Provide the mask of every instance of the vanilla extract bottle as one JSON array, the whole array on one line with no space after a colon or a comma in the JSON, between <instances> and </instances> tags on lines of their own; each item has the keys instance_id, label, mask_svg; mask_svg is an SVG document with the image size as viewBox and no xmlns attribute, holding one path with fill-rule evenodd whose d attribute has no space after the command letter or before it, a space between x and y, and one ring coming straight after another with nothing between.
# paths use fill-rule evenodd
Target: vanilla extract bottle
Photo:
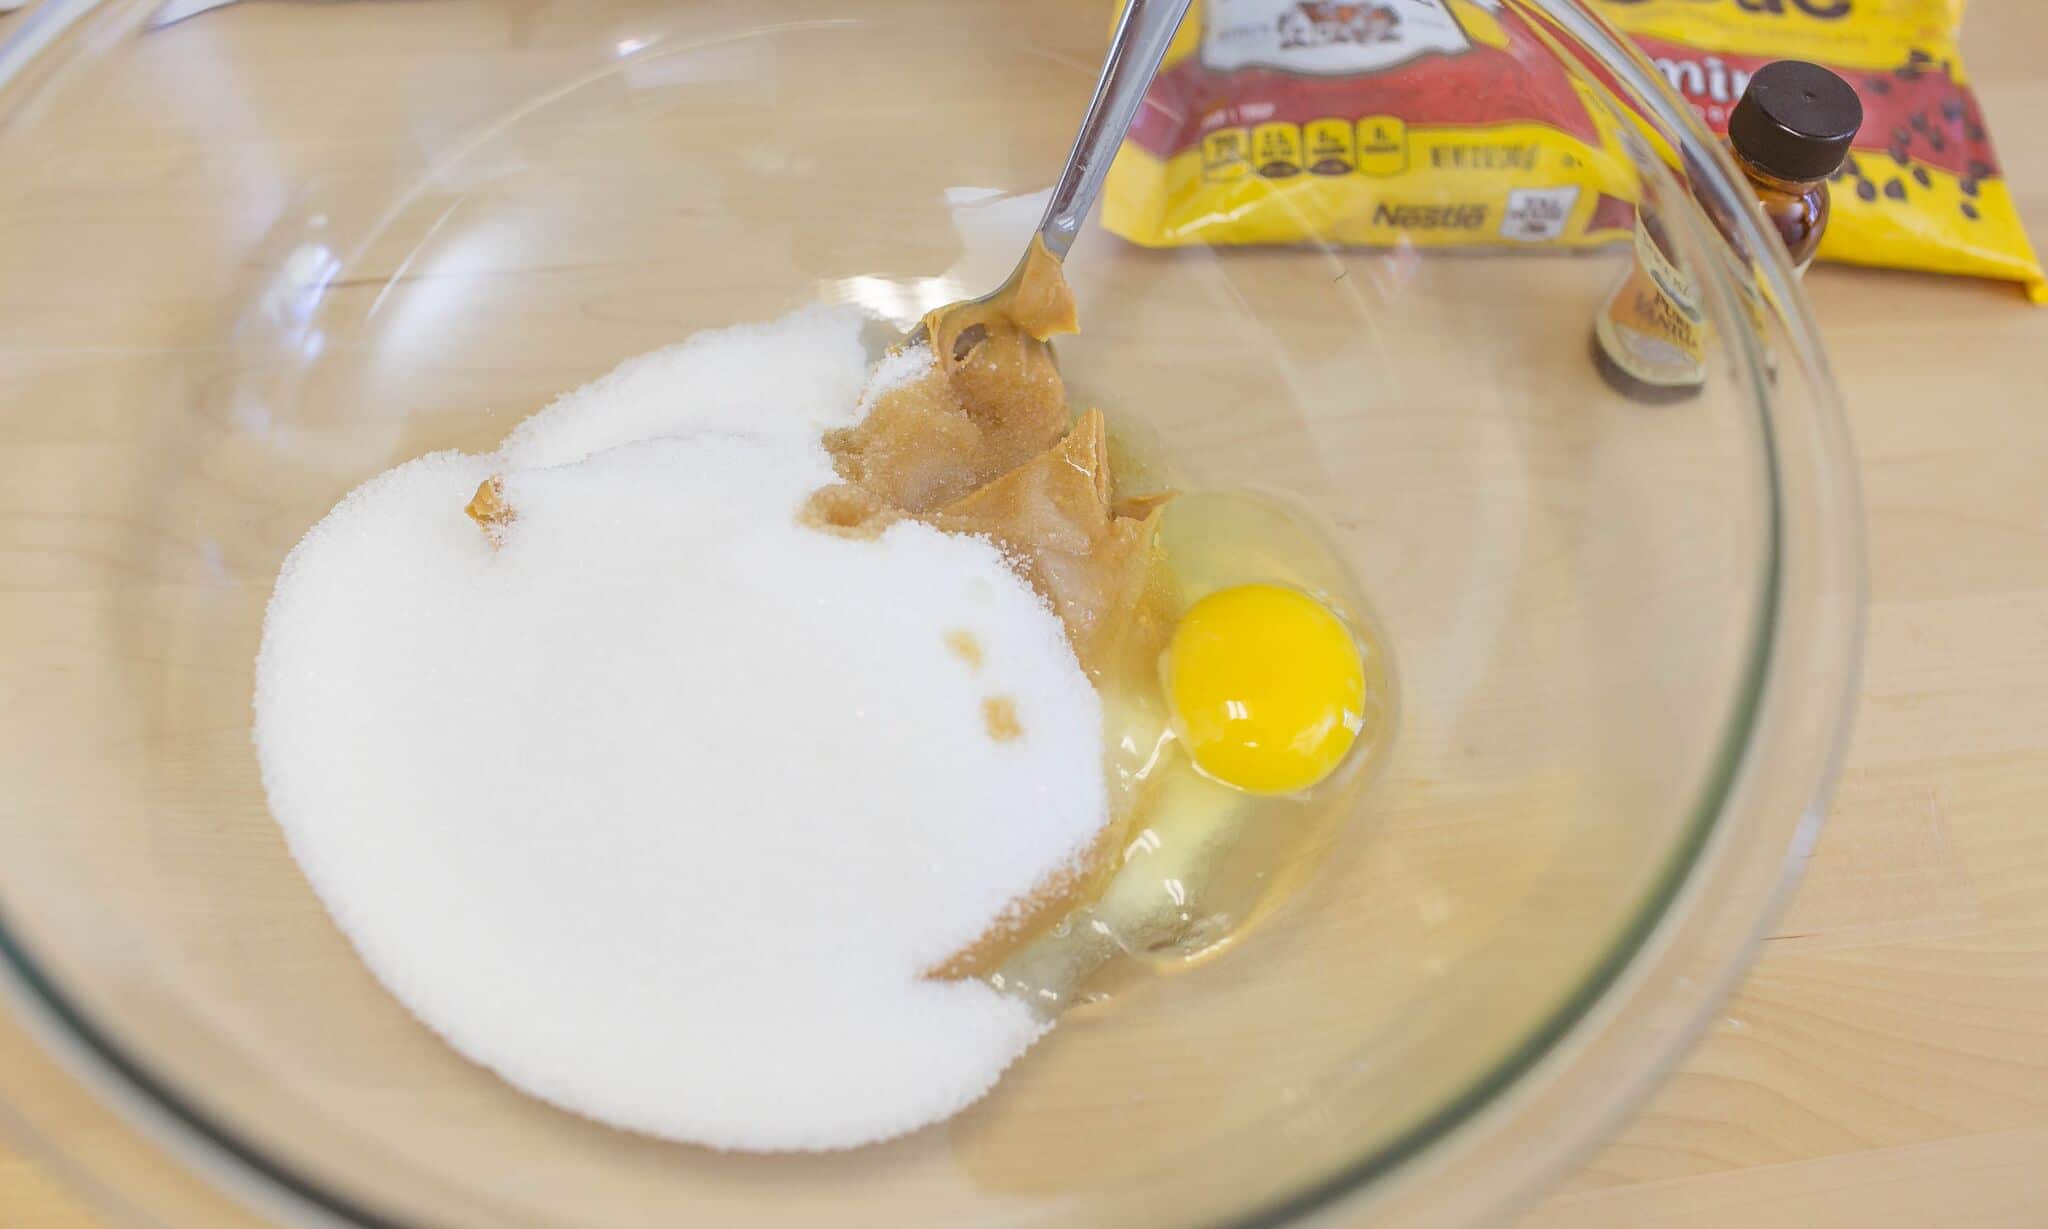
<instances>
[{"instance_id":1,"label":"vanilla extract bottle","mask_svg":"<svg viewBox=\"0 0 2048 1229\"><path fill-rule=\"evenodd\" d=\"M1846 81L1823 67L1799 61L1778 61L1756 71L1729 118L1728 145L1763 214L1802 275L1819 247L1830 215L1829 178L1841 168L1864 116L1860 99ZM1596 367L1610 386L1639 403L1668 404L1697 395L1706 381L1706 323L1696 281L1680 261L1656 209L1647 200L1638 208L1634 263L1595 319L1592 353Z\"/></svg>"}]
</instances>

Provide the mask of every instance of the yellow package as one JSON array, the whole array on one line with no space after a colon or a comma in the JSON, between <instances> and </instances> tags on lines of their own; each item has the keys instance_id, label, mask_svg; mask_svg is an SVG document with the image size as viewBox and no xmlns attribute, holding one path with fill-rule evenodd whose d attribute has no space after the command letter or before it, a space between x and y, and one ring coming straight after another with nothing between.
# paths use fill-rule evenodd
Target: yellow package
<instances>
[{"instance_id":1,"label":"yellow package","mask_svg":"<svg viewBox=\"0 0 2048 1229\"><path fill-rule=\"evenodd\" d=\"M1584 246L1629 240L1634 232L1633 184L1610 113L1547 47L1548 31L1522 0L1197 0L1107 181L1102 219L1110 231L1146 246L1296 243L1316 234L1347 244ZM1752 72L1771 59L1800 58L1830 67L1856 87L1868 118L1835 187L1835 214L1820 255L1824 260L2012 280L2048 303L2048 286L2022 228L1953 46L1964 0L1592 0L1631 36L1718 133Z\"/></svg>"}]
</instances>

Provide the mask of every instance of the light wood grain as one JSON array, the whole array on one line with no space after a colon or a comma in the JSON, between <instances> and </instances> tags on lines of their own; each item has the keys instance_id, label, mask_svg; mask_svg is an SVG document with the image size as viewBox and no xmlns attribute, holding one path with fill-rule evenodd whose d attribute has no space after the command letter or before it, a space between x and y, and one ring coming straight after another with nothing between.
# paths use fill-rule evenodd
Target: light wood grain
<instances>
[{"instance_id":1,"label":"light wood grain","mask_svg":"<svg viewBox=\"0 0 2048 1229\"><path fill-rule=\"evenodd\" d=\"M1822 268L1810 280L1861 448L1872 557L1869 664L1850 769L1800 895L1745 985L1696 1052L1632 1125L1523 1220L1522 1229L1748 1226L1883 1229L1939 1224L2018 1229L2048 1224L2048 938L2048 482L2048 311L2028 310L2011 288ZM2048 7L2033 0L1979 0L1965 43L2022 207L2035 235L2048 237L2048 131L2019 119L2048 109ZM91 1229L103 1223L52 1157L0 1148L0 1224L9 1229ZM68 1134L131 1147L109 1117L52 1071L24 1117L62 1116ZM168 1179L152 1196L196 1223L241 1223L197 1184ZM0 1027L0 1046L25 1059L27 1038Z\"/></svg>"},{"instance_id":2,"label":"light wood grain","mask_svg":"<svg viewBox=\"0 0 2048 1229\"><path fill-rule=\"evenodd\" d=\"M1861 454L1871 565L1867 671L1848 771L1799 895L1741 991L1679 1072L1618 1139L1557 1188L1520 1229L1675 1229L1739 1224L1754 1229L1888 1229L1938 1225L2032 1229L2048 1218L2048 877L2048 439L2048 313L2023 307L2010 289L1823 267L1809 278ZM2048 7L2023 0L1974 4L1964 44L2029 231L2048 235L2048 131L2021 118L2048 108Z\"/></svg>"}]
</instances>

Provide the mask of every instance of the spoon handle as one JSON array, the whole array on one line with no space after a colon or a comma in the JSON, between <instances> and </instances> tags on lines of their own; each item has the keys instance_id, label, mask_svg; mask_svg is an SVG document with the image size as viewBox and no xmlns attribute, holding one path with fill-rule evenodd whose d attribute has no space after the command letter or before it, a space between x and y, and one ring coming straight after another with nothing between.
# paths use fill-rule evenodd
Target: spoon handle
<instances>
[{"instance_id":1,"label":"spoon handle","mask_svg":"<svg viewBox=\"0 0 2048 1229\"><path fill-rule=\"evenodd\" d=\"M1189 5L1190 0L1129 0L1111 42L1100 78L1074 144L1039 227L1039 235L1052 255L1063 260L1098 195L1111 163L1138 112L1144 96Z\"/></svg>"}]
</instances>

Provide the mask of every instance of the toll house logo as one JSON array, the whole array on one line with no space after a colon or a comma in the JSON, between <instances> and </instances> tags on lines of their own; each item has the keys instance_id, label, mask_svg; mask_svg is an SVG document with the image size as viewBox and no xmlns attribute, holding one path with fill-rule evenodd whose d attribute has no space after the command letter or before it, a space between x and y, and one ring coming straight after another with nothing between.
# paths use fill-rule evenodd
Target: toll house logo
<instances>
[{"instance_id":1,"label":"toll house logo","mask_svg":"<svg viewBox=\"0 0 2048 1229\"><path fill-rule=\"evenodd\" d=\"M1457 55L1473 46L1444 0L1205 0L1201 61L1211 71L1262 68L1315 76L1357 75L1388 70L1430 54ZM1493 8L1499 0L1474 0L1484 8Z\"/></svg>"},{"instance_id":2,"label":"toll house logo","mask_svg":"<svg viewBox=\"0 0 2048 1229\"><path fill-rule=\"evenodd\" d=\"M1392 7L1379 3L1338 3L1327 0L1304 0L1279 16L1277 26L1280 50L1325 46L1332 43L1370 44L1398 41L1400 16Z\"/></svg>"}]
</instances>

